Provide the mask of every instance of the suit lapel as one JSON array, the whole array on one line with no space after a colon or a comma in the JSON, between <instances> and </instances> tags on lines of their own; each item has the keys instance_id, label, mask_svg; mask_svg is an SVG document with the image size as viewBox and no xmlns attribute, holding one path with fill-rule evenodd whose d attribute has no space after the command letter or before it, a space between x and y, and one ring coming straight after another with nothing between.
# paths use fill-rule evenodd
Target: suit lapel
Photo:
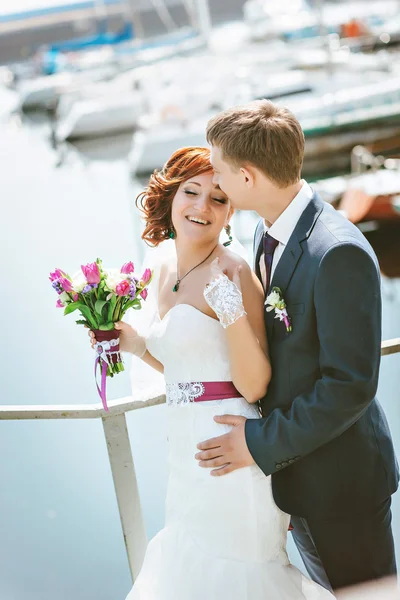
<instances>
[{"instance_id":1,"label":"suit lapel","mask_svg":"<svg viewBox=\"0 0 400 600\"><path fill-rule=\"evenodd\" d=\"M297 237L293 233L289 240L274 272L268 292L268 295L273 287L280 287L283 296L303 252L301 245Z\"/></svg>"},{"instance_id":2,"label":"suit lapel","mask_svg":"<svg viewBox=\"0 0 400 600\"><path fill-rule=\"evenodd\" d=\"M295 234L296 230L295 230L289 240L275 270L268 290L266 296L270 293L272 288L276 287L280 288L283 297L285 298L285 292L303 252L300 242ZM274 336L275 313L273 310L268 312L265 309L265 319L268 341L271 342Z\"/></svg>"},{"instance_id":3,"label":"suit lapel","mask_svg":"<svg viewBox=\"0 0 400 600\"><path fill-rule=\"evenodd\" d=\"M284 298L287 288L303 253L302 242L308 238L317 220L323 209L324 203L315 192L309 203L303 212L289 240L274 272L268 292L268 295L273 287L279 287ZM273 339L274 329L274 311L269 312L265 311L265 320L269 342Z\"/></svg>"},{"instance_id":4,"label":"suit lapel","mask_svg":"<svg viewBox=\"0 0 400 600\"><path fill-rule=\"evenodd\" d=\"M313 196L303 212L289 240L274 272L268 293L270 292L273 287L280 287L283 297L303 252L302 242L309 237L317 219L322 211L324 206L323 202L315 192Z\"/></svg>"}]
</instances>

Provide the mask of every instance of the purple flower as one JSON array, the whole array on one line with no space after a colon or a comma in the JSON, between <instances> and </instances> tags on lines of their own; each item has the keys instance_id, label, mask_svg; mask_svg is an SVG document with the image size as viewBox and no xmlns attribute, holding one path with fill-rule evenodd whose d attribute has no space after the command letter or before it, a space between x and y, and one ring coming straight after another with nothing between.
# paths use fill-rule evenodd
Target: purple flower
<instances>
[{"instance_id":1,"label":"purple flower","mask_svg":"<svg viewBox=\"0 0 400 600\"><path fill-rule=\"evenodd\" d=\"M58 294L61 294L63 291L59 280L53 280L52 282L52 286Z\"/></svg>"},{"instance_id":2,"label":"purple flower","mask_svg":"<svg viewBox=\"0 0 400 600\"><path fill-rule=\"evenodd\" d=\"M147 288L144 288L140 294L140 295L144 301L145 299L146 301L147 295L148 297L148 292Z\"/></svg>"},{"instance_id":3,"label":"purple flower","mask_svg":"<svg viewBox=\"0 0 400 600\"><path fill-rule=\"evenodd\" d=\"M150 281L152 276L152 272L151 270L147 268L144 272L141 279L143 285L147 285Z\"/></svg>"},{"instance_id":4,"label":"purple flower","mask_svg":"<svg viewBox=\"0 0 400 600\"><path fill-rule=\"evenodd\" d=\"M131 280L130 290L129 294L132 300L133 299L134 299L136 295L136 292L137 290L135 281L133 281Z\"/></svg>"},{"instance_id":5,"label":"purple flower","mask_svg":"<svg viewBox=\"0 0 400 600\"><path fill-rule=\"evenodd\" d=\"M92 290L92 286L88 284L88 285L85 286L82 291L82 294L85 294L91 291Z\"/></svg>"},{"instance_id":6,"label":"purple flower","mask_svg":"<svg viewBox=\"0 0 400 600\"><path fill-rule=\"evenodd\" d=\"M121 269L121 273L124 274L129 274L134 272L134 265L131 261L129 262L124 264Z\"/></svg>"},{"instance_id":7,"label":"purple flower","mask_svg":"<svg viewBox=\"0 0 400 600\"><path fill-rule=\"evenodd\" d=\"M89 284L99 284L101 278L99 269L97 263L90 263L86 265L81 265L81 268L84 275L86 279Z\"/></svg>"}]
</instances>

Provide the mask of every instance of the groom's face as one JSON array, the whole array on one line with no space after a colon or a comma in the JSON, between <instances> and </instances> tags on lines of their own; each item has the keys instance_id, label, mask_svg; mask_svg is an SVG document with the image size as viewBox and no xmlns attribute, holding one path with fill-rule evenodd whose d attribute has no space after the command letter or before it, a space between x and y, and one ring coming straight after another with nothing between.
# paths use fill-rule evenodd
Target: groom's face
<instances>
[{"instance_id":1,"label":"groom's face","mask_svg":"<svg viewBox=\"0 0 400 600\"><path fill-rule=\"evenodd\" d=\"M211 146L211 154L210 159L214 172L213 183L223 191L229 199L233 208L243 209L248 208L246 205L246 198L248 194L248 190L245 184L245 177L240 169L236 169L223 159L221 151L217 146Z\"/></svg>"}]
</instances>

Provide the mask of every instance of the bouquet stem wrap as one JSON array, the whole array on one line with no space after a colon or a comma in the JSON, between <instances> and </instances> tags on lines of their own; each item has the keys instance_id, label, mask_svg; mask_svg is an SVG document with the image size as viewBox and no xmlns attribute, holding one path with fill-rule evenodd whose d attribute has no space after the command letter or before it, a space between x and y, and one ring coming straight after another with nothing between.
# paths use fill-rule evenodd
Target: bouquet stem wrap
<instances>
[{"instance_id":1,"label":"bouquet stem wrap","mask_svg":"<svg viewBox=\"0 0 400 600\"><path fill-rule=\"evenodd\" d=\"M96 355L94 372L96 380L97 389L105 410L108 411L106 395L106 381L107 375L112 376L124 370L124 368L120 352L119 341L119 332L114 329L106 331L102 330L93 330L97 341L95 348ZM100 365L101 379L100 387L97 382L97 369Z\"/></svg>"}]
</instances>

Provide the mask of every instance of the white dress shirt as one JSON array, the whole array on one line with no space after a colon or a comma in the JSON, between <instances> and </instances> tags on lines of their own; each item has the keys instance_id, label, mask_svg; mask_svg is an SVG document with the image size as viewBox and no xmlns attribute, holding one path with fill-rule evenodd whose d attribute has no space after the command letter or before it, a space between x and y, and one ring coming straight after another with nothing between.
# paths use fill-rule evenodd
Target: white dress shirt
<instances>
[{"instance_id":1,"label":"white dress shirt","mask_svg":"<svg viewBox=\"0 0 400 600\"><path fill-rule=\"evenodd\" d=\"M271 270L270 281L271 281L277 265L292 234L299 220L301 215L312 198L313 191L307 182L303 181L303 184L299 192L288 206L273 224L269 227L264 223L264 232L268 232L271 236L279 242L274 252ZM264 288L266 284L266 272L264 258L264 253L262 253L260 259L259 265Z\"/></svg>"}]
</instances>

